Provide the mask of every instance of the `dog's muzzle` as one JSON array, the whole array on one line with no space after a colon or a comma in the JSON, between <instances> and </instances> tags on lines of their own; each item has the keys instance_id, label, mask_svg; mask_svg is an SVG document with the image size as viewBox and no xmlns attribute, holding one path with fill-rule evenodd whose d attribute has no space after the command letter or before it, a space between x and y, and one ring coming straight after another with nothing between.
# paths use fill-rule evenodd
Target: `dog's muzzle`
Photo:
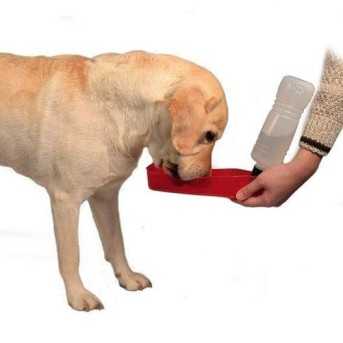
<instances>
[{"instance_id":1,"label":"dog's muzzle","mask_svg":"<svg viewBox=\"0 0 343 343\"><path fill-rule=\"evenodd\" d=\"M171 174L174 178L180 179L180 177L178 169L178 164L176 164L169 162L167 168Z\"/></svg>"}]
</instances>

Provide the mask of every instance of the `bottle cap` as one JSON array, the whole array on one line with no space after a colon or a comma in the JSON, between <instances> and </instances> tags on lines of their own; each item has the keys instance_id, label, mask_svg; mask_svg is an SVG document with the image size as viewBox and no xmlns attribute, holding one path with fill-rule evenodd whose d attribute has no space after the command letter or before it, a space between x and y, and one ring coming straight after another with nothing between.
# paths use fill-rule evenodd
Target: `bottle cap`
<instances>
[{"instance_id":1,"label":"bottle cap","mask_svg":"<svg viewBox=\"0 0 343 343\"><path fill-rule=\"evenodd\" d=\"M263 172L263 170L259 168L256 164L253 168L253 169L251 173L253 176L257 176Z\"/></svg>"}]
</instances>

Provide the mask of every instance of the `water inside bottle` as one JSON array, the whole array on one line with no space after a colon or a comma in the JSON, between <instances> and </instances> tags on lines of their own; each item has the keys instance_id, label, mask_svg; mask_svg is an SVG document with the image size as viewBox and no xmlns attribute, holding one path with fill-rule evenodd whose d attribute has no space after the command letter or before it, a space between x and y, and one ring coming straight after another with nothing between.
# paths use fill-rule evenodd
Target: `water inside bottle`
<instances>
[{"instance_id":1,"label":"water inside bottle","mask_svg":"<svg viewBox=\"0 0 343 343\"><path fill-rule=\"evenodd\" d=\"M251 154L254 160L258 162L259 167L263 168L267 168L274 165L281 164L283 161L288 149L290 142L292 138L292 135L282 136L271 136L267 135L262 131L259 136L256 144Z\"/></svg>"}]
</instances>

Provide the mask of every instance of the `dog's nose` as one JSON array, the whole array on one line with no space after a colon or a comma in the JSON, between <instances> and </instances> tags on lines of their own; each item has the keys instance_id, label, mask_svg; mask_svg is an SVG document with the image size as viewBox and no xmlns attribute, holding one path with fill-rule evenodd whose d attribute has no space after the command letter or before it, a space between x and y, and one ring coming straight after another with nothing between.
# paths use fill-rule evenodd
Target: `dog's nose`
<instances>
[{"instance_id":1,"label":"dog's nose","mask_svg":"<svg viewBox=\"0 0 343 343\"><path fill-rule=\"evenodd\" d=\"M170 163L169 166L169 168L168 168L170 171L173 177L177 178L178 179L180 178L178 170L178 164Z\"/></svg>"}]
</instances>

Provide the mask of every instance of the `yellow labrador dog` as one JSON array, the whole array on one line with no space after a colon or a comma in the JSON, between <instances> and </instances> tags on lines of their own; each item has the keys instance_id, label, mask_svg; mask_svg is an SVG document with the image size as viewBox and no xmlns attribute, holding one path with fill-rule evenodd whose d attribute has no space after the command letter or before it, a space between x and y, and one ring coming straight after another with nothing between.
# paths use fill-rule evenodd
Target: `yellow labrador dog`
<instances>
[{"instance_id":1,"label":"yellow labrador dog","mask_svg":"<svg viewBox=\"0 0 343 343\"><path fill-rule=\"evenodd\" d=\"M50 196L56 237L60 272L64 281L68 302L73 309L80 310L102 309L103 305L97 297L85 288L79 274L78 220L80 205L87 199L89 203L103 244L105 258L112 266L121 286L131 291L141 290L152 285L144 275L132 271L125 256L118 209L118 193L121 186L135 168L144 147L148 148L155 164L161 166L169 173L184 180L189 180L207 174L211 166L211 154L215 141L220 138L226 125L228 116L226 99L222 88L216 78L208 71L192 63L173 56L134 51L124 54L104 54L92 58L70 55L51 57L25 57L0 53L0 164L12 168L19 173L29 177L45 188Z\"/></svg>"}]
</instances>

